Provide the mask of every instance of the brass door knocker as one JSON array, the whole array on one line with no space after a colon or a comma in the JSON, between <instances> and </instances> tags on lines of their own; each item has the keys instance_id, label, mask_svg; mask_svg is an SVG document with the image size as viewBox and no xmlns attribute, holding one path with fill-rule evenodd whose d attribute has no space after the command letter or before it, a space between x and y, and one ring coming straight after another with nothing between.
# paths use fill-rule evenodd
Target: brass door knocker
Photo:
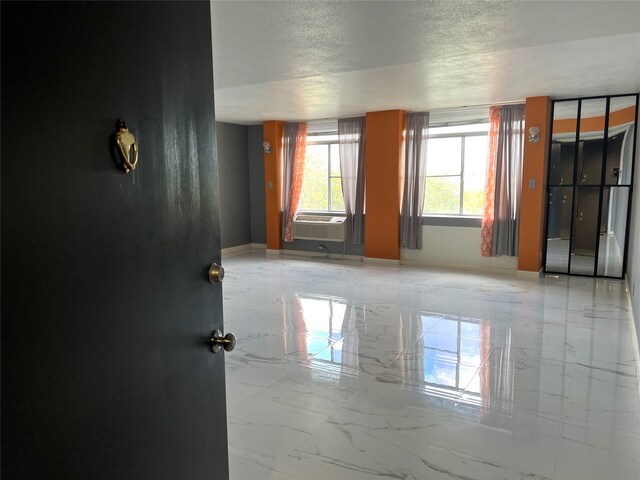
<instances>
[{"instance_id":1,"label":"brass door knocker","mask_svg":"<svg viewBox=\"0 0 640 480\"><path fill-rule=\"evenodd\" d=\"M135 137L130 133L124 120L119 120L117 124L118 131L116 132L115 136L118 149L122 158L122 167L125 173L128 173L137 167L138 157L138 149Z\"/></svg>"}]
</instances>

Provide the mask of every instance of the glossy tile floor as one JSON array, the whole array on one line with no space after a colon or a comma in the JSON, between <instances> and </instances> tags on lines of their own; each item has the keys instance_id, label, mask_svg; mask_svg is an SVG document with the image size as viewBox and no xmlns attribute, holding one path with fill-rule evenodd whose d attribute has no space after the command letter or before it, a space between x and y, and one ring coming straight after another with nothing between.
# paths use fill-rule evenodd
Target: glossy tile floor
<instances>
[{"instance_id":1,"label":"glossy tile floor","mask_svg":"<svg viewBox=\"0 0 640 480\"><path fill-rule=\"evenodd\" d=\"M249 479L519 479L639 480L640 476L640 399L626 293L621 281L568 277L548 277L537 282L504 276L317 260L265 259L264 254L253 253L225 259L225 329L238 335L238 347L226 356L230 464L232 480Z\"/></svg>"}]
</instances>

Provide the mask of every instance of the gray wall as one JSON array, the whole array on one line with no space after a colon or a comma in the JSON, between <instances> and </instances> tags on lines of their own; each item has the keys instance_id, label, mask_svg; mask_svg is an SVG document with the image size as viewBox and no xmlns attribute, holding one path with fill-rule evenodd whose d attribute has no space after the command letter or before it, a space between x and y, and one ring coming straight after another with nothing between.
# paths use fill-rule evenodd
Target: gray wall
<instances>
[{"instance_id":1,"label":"gray wall","mask_svg":"<svg viewBox=\"0 0 640 480\"><path fill-rule=\"evenodd\" d=\"M346 245L346 249L344 242L341 242L313 240L295 240L290 243L283 243L283 250L294 250L314 252L323 252L327 253L327 251L318 247L323 244L329 251L328 253L342 255L340 254L363 256L364 254L364 245Z\"/></svg>"},{"instance_id":2,"label":"gray wall","mask_svg":"<svg viewBox=\"0 0 640 480\"><path fill-rule=\"evenodd\" d=\"M263 140L263 126L248 126L248 157L250 208L250 234L251 242L265 244L266 242L266 216L265 193L265 181L264 160L262 144Z\"/></svg>"},{"instance_id":3,"label":"gray wall","mask_svg":"<svg viewBox=\"0 0 640 480\"><path fill-rule=\"evenodd\" d=\"M248 127L240 125L216 122L217 151L218 155L221 248L226 248L251 243L250 203L248 156Z\"/></svg>"},{"instance_id":4,"label":"gray wall","mask_svg":"<svg viewBox=\"0 0 640 480\"><path fill-rule=\"evenodd\" d=\"M636 188L640 185L640 163L639 158L640 148L636 148L635 171L635 177L633 197L631 206L632 214L630 229L627 274L627 279L631 297L631 301L635 320L636 330L638 337L637 341L640 343L640 189ZM640 130L637 125L636 134Z\"/></svg>"}]
</instances>

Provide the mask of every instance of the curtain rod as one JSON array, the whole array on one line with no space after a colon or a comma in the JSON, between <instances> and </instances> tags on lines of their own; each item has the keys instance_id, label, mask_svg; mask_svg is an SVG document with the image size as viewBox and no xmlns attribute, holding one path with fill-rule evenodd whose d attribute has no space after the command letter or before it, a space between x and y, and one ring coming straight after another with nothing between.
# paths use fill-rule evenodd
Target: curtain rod
<instances>
[{"instance_id":1,"label":"curtain rod","mask_svg":"<svg viewBox=\"0 0 640 480\"><path fill-rule=\"evenodd\" d=\"M429 110L407 110L408 112L412 112L427 111L430 113L436 113L454 110L465 109L481 108L486 107L507 105L520 104L525 103L525 100L512 100L514 101L499 102L482 104L468 105L464 105L453 107L442 108Z\"/></svg>"},{"instance_id":2,"label":"curtain rod","mask_svg":"<svg viewBox=\"0 0 640 480\"><path fill-rule=\"evenodd\" d=\"M437 113L454 110L463 109L469 109L486 107L508 105L525 103L525 100L514 100L512 101L498 102L482 104L464 105L429 110L427 109L406 109L405 111L410 113L421 112ZM334 117L328 117L294 121L285 123L313 122L332 121L336 121L341 119L350 118L362 117L366 115L366 114L353 114Z\"/></svg>"}]
</instances>

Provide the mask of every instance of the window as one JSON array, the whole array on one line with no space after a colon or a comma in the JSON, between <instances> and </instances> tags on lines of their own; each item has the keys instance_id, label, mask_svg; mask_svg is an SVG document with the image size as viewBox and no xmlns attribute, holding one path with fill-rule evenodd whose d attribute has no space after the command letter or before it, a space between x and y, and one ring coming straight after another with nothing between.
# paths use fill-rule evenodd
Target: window
<instances>
[{"instance_id":1,"label":"window","mask_svg":"<svg viewBox=\"0 0 640 480\"><path fill-rule=\"evenodd\" d=\"M305 168L299 210L310 211L345 212L341 181L338 134L331 135L313 135L307 137Z\"/></svg>"},{"instance_id":2,"label":"window","mask_svg":"<svg viewBox=\"0 0 640 480\"><path fill-rule=\"evenodd\" d=\"M486 162L488 151L488 123L453 127L434 127L429 129L429 139L427 148L426 185L424 205L424 214L479 216L483 213Z\"/></svg>"}]
</instances>

